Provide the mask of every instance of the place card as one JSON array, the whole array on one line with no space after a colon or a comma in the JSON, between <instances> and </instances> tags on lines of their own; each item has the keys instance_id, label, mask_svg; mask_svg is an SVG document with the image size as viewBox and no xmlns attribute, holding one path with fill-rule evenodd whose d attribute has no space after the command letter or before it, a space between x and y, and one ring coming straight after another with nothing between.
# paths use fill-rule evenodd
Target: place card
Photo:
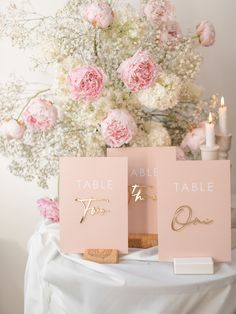
<instances>
[{"instance_id":1,"label":"place card","mask_svg":"<svg viewBox=\"0 0 236 314\"><path fill-rule=\"evenodd\" d=\"M127 184L128 163L127 158L85 157L71 158L60 158L60 191L59 195L60 217L60 246L62 251L66 253L72 253L85 252L86 249L111 249L118 250L122 253L128 253L128 182Z\"/></svg>"},{"instance_id":2,"label":"place card","mask_svg":"<svg viewBox=\"0 0 236 314\"><path fill-rule=\"evenodd\" d=\"M173 163L169 163L168 166L159 170L158 180L158 225L159 247L159 261L171 261L175 258L206 257L211 257L218 262L231 260L231 220L230 161L216 160L214 161L178 161Z\"/></svg>"},{"instance_id":3,"label":"place card","mask_svg":"<svg viewBox=\"0 0 236 314\"><path fill-rule=\"evenodd\" d=\"M157 201L158 197L157 190L157 179L159 175L159 169L163 167L168 167L168 163L176 160L176 147L146 147L132 148L128 148L116 148L107 150L107 155L111 157L119 156L120 157L124 156L128 157L128 165L129 203L129 209L128 213L129 221L129 234L157 234Z\"/></svg>"}]
</instances>

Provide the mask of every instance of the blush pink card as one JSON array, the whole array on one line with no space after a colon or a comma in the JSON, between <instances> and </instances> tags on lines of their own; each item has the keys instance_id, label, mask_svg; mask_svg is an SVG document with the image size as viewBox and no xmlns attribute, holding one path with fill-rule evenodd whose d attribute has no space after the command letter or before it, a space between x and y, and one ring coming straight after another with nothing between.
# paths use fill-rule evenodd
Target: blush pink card
<instances>
[{"instance_id":1,"label":"blush pink card","mask_svg":"<svg viewBox=\"0 0 236 314\"><path fill-rule=\"evenodd\" d=\"M159 173L159 169L163 167L168 167L168 163L176 160L176 147L143 147L141 148L127 148L107 149L107 155L111 157L118 156L124 156L128 157L128 164L129 174L128 178L129 182L129 233L157 234L157 180Z\"/></svg>"},{"instance_id":2,"label":"blush pink card","mask_svg":"<svg viewBox=\"0 0 236 314\"><path fill-rule=\"evenodd\" d=\"M173 163L169 163L167 167L160 169L158 179L158 222L159 244L159 261L171 261L175 258L196 257L212 257L216 261L231 261L231 208L230 199L231 195L230 186L230 162L217 160L215 161L178 161Z\"/></svg>"},{"instance_id":3,"label":"blush pink card","mask_svg":"<svg viewBox=\"0 0 236 314\"><path fill-rule=\"evenodd\" d=\"M60 242L61 250L66 253L73 253L84 252L85 249L116 249L123 253L128 253L128 195L127 191L128 187L127 181L128 165L127 158L111 158L99 157L93 158L81 157L75 158L60 158L60 196L59 200L60 210Z\"/></svg>"}]
</instances>

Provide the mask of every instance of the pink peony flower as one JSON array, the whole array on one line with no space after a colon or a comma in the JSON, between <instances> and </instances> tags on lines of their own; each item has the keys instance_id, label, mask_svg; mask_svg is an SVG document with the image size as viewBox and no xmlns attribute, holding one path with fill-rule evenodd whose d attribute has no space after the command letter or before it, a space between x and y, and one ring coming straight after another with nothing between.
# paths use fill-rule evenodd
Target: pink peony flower
<instances>
[{"instance_id":1,"label":"pink peony flower","mask_svg":"<svg viewBox=\"0 0 236 314\"><path fill-rule=\"evenodd\" d=\"M23 118L26 125L29 129L36 131L45 131L50 129L54 126L56 122L58 117L58 113L57 109L50 101L43 99L39 99L34 101L26 108L26 109L23 115Z\"/></svg>"},{"instance_id":2,"label":"pink peony flower","mask_svg":"<svg viewBox=\"0 0 236 314\"><path fill-rule=\"evenodd\" d=\"M105 76L102 70L101 69L90 66L83 66L85 67L80 67L75 69L69 74L69 78L70 88L73 99L78 100L82 99L86 101L91 101L95 100L100 97L103 91L104 86L105 82Z\"/></svg>"},{"instance_id":3,"label":"pink peony flower","mask_svg":"<svg viewBox=\"0 0 236 314\"><path fill-rule=\"evenodd\" d=\"M181 147L177 146L176 149L176 159L181 161L186 160L186 158L185 153Z\"/></svg>"},{"instance_id":4,"label":"pink peony flower","mask_svg":"<svg viewBox=\"0 0 236 314\"><path fill-rule=\"evenodd\" d=\"M25 126L23 122L18 121L14 119L3 120L0 124L0 136L1 136L6 139L10 140L12 139L16 139L18 140L23 138L25 131Z\"/></svg>"},{"instance_id":5,"label":"pink peony flower","mask_svg":"<svg viewBox=\"0 0 236 314\"><path fill-rule=\"evenodd\" d=\"M37 201L37 205L40 211L40 214L44 217L52 221L53 222L59 222L59 213L58 202L57 200L53 200L49 198L42 198Z\"/></svg>"},{"instance_id":6,"label":"pink peony flower","mask_svg":"<svg viewBox=\"0 0 236 314\"><path fill-rule=\"evenodd\" d=\"M198 26L197 24L196 31L198 38L199 36L199 41L202 46L207 47L212 46L215 42L215 30L214 26L211 22L207 21L202 21Z\"/></svg>"},{"instance_id":7,"label":"pink peony flower","mask_svg":"<svg viewBox=\"0 0 236 314\"><path fill-rule=\"evenodd\" d=\"M118 73L121 79L124 83L127 88L133 92L137 92L141 90L145 89L151 86L154 82L158 74L161 69L159 65L156 65L154 61L151 57L147 51L138 51L134 56L122 62L122 63L118 69Z\"/></svg>"},{"instance_id":8,"label":"pink peony flower","mask_svg":"<svg viewBox=\"0 0 236 314\"><path fill-rule=\"evenodd\" d=\"M109 111L107 118L101 123L101 132L106 144L111 147L120 147L124 144L128 144L136 134L137 132L137 126L135 121L128 111L124 110L116 109Z\"/></svg>"},{"instance_id":9,"label":"pink peony flower","mask_svg":"<svg viewBox=\"0 0 236 314\"><path fill-rule=\"evenodd\" d=\"M186 152L187 152L190 150L193 154L196 153L200 150L200 147L203 143L204 145L206 135L205 130L205 124L201 124L201 126L192 130L191 132L187 133L181 144L181 148Z\"/></svg>"},{"instance_id":10,"label":"pink peony flower","mask_svg":"<svg viewBox=\"0 0 236 314\"><path fill-rule=\"evenodd\" d=\"M148 21L154 25L156 25L160 24L164 22L164 23L172 19L174 15L174 8L172 4L169 0L149 0L144 9L144 12L146 16Z\"/></svg>"},{"instance_id":11,"label":"pink peony flower","mask_svg":"<svg viewBox=\"0 0 236 314\"><path fill-rule=\"evenodd\" d=\"M110 26L113 22L114 18L114 14L111 7L108 3L104 2L100 2L96 3L93 3L86 6L82 8L82 15L85 20L90 23L95 27L104 29Z\"/></svg>"}]
</instances>

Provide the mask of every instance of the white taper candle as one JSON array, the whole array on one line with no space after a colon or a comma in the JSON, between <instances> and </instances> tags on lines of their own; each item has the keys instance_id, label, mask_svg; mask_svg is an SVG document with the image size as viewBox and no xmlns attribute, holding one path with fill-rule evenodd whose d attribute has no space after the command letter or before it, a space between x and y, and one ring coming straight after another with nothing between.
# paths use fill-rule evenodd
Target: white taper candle
<instances>
[{"instance_id":1,"label":"white taper candle","mask_svg":"<svg viewBox=\"0 0 236 314\"><path fill-rule=\"evenodd\" d=\"M212 115L212 114L210 111L209 118L209 122L206 123L206 147L211 148L215 146L215 126L213 122Z\"/></svg>"},{"instance_id":2,"label":"white taper candle","mask_svg":"<svg viewBox=\"0 0 236 314\"><path fill-rule=\"evenodd\" d=\"M219 109L219 130L221 135L228 135L227 124L227 106L226 106L224 101L224 97L222 97L221 100L221 105Z\"/></svg>"}]
</instances>

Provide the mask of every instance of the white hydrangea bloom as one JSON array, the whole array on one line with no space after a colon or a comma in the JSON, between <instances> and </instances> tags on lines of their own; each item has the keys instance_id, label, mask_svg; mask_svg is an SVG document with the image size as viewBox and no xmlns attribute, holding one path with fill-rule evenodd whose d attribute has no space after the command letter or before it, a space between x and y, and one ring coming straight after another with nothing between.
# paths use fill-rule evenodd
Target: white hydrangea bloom
<instances>
[{"instance_id":1,"label":"white hydrangea bloom","mask_svg":"<svg viewBox=\"0 0 236 314\"><path fill-rule=\"evenodd\" d=\"M164 128L162 124L156 121L148 121L143 125L144 129L143 130L139 130L136 136L130 144L130 146L135 147L151 147L166 146L170 146L171 144L171 139L166 128Z\"/></svg>"},{"instance_id":2,"label":"white hydrangea bloom","mask_svg":"<svg viewBox=\"0 0 236 314\"><path fill-rule=\"evenodd\" d=\"M148 138L148 134L143 130L139 129L137 134L134 139L130 142L130 146L133 147L149 147Z\"/></svg>"},{"instance_id":3,"label":"white hydrangea bloom","mask_svg":"<svg viewBox=\"0 0 236 314\"><path fill-rule=\"evenodd\" d=\"M164 128L162 124L158 122L154 121L147 121L144 126L146 131L148 135L148 146L152 147L159 146L170 146L171 144L171 139L168 132L166 128Z\"/></svg>"},{"instance_id":4,"label":"white hydrangea bloom","mask_svg":"<svg viewBox=\"0 0 236 314\"><path fill-rule=\"evenodd\" d=\"M141 104L151 110L159 110L163 111L174 107L178 104L179 100L179 95L181 88L181 81L176 75L172 74L167 74L162 72L162 73L154 84L149 88L145 90L140 91L137 96Z\"/></svg>"}]
</instances>

